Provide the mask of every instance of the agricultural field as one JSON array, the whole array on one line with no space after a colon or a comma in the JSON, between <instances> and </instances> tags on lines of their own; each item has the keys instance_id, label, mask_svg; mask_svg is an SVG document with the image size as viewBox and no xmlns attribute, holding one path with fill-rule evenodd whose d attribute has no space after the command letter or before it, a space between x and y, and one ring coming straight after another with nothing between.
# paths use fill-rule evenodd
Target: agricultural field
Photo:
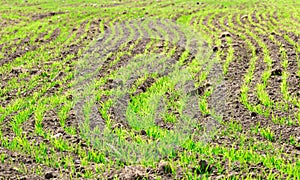
<instances>
[{"instance_id":1,"label":"agricultural field","mask_svg":"<svg viewBox=\"0 0 300 180\"><path fill-rule=\"evenodd\" d=\"M183 179L300 179L300 2L295 0L222 0L218 1L210 0L121 0L117 1L95 0L0 0L0 175L0 179Z\"/></svg>"}]
</instances>

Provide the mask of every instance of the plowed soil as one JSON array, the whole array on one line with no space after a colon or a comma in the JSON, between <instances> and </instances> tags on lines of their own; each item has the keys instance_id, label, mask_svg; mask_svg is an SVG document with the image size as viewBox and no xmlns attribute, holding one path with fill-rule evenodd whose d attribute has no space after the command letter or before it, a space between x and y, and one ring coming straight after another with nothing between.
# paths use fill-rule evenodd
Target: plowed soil
<instances>
[{"instance_id":1,"label":"plowed soil","mask_svg":"<svg viewBox=\"0 0 300 180\"><path fill-rule=\"evenodd\" d=\"M231 179L300 179L300 61L300 4L295 1L275 2L264 1L247 3L235 2L134 1L106 2L47 2L13 1L0 1L0 38L0 169L0 179L194 179ZM131 152L126 144L137 144L137 149L142 144L164 144L161 132L177 132L178 127L175 123L183 124L182 115L191 116L196 123L193 127L188 126L187 132L193 134L190 141L171 148L172 153L157 152L153 162L146 158L135 162L125 160L116 155L120 151ZM131 123L128 119L128 107L137 106L134 113L142 120L149 112L145 112L148 105L139 105L158 89L163 89L168 86L161 94L161 102L156 108L152 127L159 129L156 136L150 134L153 129ZM179 75L187 69L191 71L191 78L170 85L158 86L168 76L171 82L178 63L182 63L178 69ZM74 91L86 91L91 84L94 96L79 97ZM89 124L85 124L84 111L80 111L91 101ZM185 108L180 108L181 102L179 92L188 93L189 100ZM174 118L175 122L165 120L160 114L166 114ZM118 140L107 140L104 134L107 131ZM214 64L209 71L208 64L218 58L218 64ZM84 67L80 64L87 56L88 65ZM197 64L199 57L206 60L204 64ZM132 72L127 80L122 79L128 72ZM216 83L216 77L221 78L221 83ZM205 102L208 107L202 107L200 102ZM216 119L216 114L222 117L220 121ZM207 95L211 89L213 94Z\"/></svg>"}]
</instances>

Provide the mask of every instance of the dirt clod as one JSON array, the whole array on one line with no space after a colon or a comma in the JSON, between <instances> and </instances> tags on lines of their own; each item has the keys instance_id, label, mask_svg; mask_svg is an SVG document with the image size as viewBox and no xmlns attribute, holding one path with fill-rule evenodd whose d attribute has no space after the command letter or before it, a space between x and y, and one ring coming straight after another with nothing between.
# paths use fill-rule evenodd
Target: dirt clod
<instances>
[{"instance_id":1,"label":"dirt clod","mask_svg":"<svg viewBox=\"0 0 300 180\"><path fill-rule=\"evenodd\" d=\"M227 32L222 32L220 36L219 37L219 38L230 37L231 35L231 33L226 31Z\"/></svg>"},{"instance_id":2,"label":"dirt clod","mask_svg":"<svg viewBox=\"0 0 300 180\"><path fill-rule=\"evenodd\" d=\"M274 76L281 76L282 74L282 69L274 69L273 71L272 69L271 75Z\"/></svg>"},{"instance_id":3,"label":"dirt clod","mask_svg":"<svg viewBox=\"0 0 300 180\"><path fill-rule=\"evenodd\" d=\"M45 179L50 179L55 178L55 174L52 172L46 172L45 177Z\"/></svg>"},{"instance_id":4,"label":"dirt clod","mask_svg":"<svg viewBox=\"0 0 300 180\"><path fill-rule=\"evenodd\" d=\"M253 117L253 118L257 116L257 113L255 112L251 112L251 117Z\"/></svg>"},{"instance_id":5,"label":"dirt clod","mask_svg":"<svg viewBox=\"0 0 300 180\"><path fill-rule=\"evenodd\" d=\"M219 49L218 46L214 46L213 48L213 52L219 51L217 50Z\"/></svg>"},{"instance_id":6,"label":"dirt clod","mask_svg":"<svg viewBox=\"0 0 300 180\"><path fill-rule=\"evenodd\" d=\"M141 135L147 135L146 131L145 130L141 130Z\"/></svg>"},{"instance_id":7,"label":"dirt clod","mask_svg":"<svg viewBox=\"0 0 300 180\"><path fill-rule=\"evenodd\" d=\"M12 68L11 73L18 75L18 74L26 72L26 70L20 67L15 67L17 68Z\"/></svg>"},{"instance_id":8,"label":"dirt clod","mask_svg":"<svg viewBox=\"0 0 300 180\"><path fill-rule=\"evenodd\" d=\"M209 165L207 161L203 160L200 160L198 164L199 164L199 171L200 173L207 172L212 172L213 169L212 166Z\"/></svg>"},{"instance_id":9,"label":"dirt clod","mask_svg":"<svg viewBox=\"0 0 300 180\"><path fill-rule=\"evenodd\" d=\"M169 163L165 162L160 162L158 166L158 171L166 173L166 174L174 172L173 171L173 169Z\"/></svg>"}]
</instances>

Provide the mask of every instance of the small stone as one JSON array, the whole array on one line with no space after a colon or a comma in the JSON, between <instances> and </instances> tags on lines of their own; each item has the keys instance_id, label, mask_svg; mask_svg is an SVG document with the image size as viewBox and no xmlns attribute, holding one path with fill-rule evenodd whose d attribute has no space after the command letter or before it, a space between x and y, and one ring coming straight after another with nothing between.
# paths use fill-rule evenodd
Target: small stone
<instances>
[{"instance_id":1,"label":"small stone","mask_svg":"<svg viewBox=\"0 0 300 180\"><path fill-rule=\"evenodd\" d=\"M28 178L25 176L23 176L18 179L20 180L26 180Z\"/></svg>"},{"instance_id":2,"label":"small stone","mask_svg":"<svg viewBox=\"0 0 300 180\"><path fill-rule=\"evenodd\" d=\"M163 48L164 46L162 43L158 43L156 47L159 48ZM155 31L156 31L156 30L155 29Z\"/></svg>"},{"instance_id":3,"label":"small stone","mask_svg":"<svg viewBox=\"0 0 300 180\"><path fill-rule=\"evenodd\" d=\"M224 175L220 175L214 178L217 180L225 179L224 178L225 176Z\"/></svg>"},{"instance_id":4,"label":"small stone","mask_svg":"<svg viewBox=\"0 0 300 180\"><path fill-rule=\"evenodd\" d=\"M82 162L78 159L77 159L73 162L76 164L80 164Z\"/></svg>"},{"instance_id":5,"label":"small stone","mask_svg":"<svg viewBox=\"0 0 300 180\"><path fill-rule=\"evenodd\" d=\"M20 169L16 167L13 167L8 170L12 171L19 171ZM14 158L13 161L14 163Z\"/></svg>"},{"instance_id":6,"label":"small stone","mask_svg":"<svg viewBox=\"0 0 300 180\"><path fill-rule=\"evenodd\" d=\"M240 18L243 20L243 19L247 19L248 17L248 15L244 15Z\"/></svg>"},{"instance_id":7,"label":"small stone","mask_svg":"<svg viewBox=\"0 0 300 180\"><path fill-rule=\"evenodd\" d=\"M58 133L53 136L51 137L53 138L57 138L63 135L62 133Z\"/></svg>"}]
</instances>

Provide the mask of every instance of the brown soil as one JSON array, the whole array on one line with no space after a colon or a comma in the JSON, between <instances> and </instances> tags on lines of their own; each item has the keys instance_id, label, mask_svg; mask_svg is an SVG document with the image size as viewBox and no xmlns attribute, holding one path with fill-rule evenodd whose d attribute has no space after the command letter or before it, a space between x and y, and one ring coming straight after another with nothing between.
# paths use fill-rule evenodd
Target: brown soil
<instances>
[{"instance_id":1,"label":"brown soil","mask_svg":"<svg viewBox=\"0 0 300 180\"><path fill-rule=\"evenodd\" d=\"M279 125L273 123L270 117L266 117L249 112L239 100L240 89L243 77L247 70L249 61L251 58L251 51L247 51L247 46L239 36L231 33L230 37L234 40L232 44L238 44L234 48L235 57L229 68L228 74L225 77L225 85L227 90L226 105L227 107L224 113L224 120L228 121L233 118L243 125L243 131L248 131L259 122L261 127L270 127L275 133L275 138L277 142L283 142L288 143L290 136L300 137L299 130L300 130L298 126L288 125ZM296 75L298 65L295 59L297 55L293 46L284 40L282 36L275 35L275 38L283 44L285 44L285 48L288 53L289 66L288 71L291 75L288 79L289 89L291 88L290 94L296 95L299 90L299 82ZM261 49L256 41L252 37L248 36L247 37L256 48L257 55L259 56L253 77L256 77L251 83L250 89L255 89L256 83L261 82L260 77L263 72L266 68L263 61L263 55ZM268 81L267 91L270 98L276 102L282 101L282 94L280 91L280 76L273 75ZM282 68L280 64L280 53L279 48L275 43L270 41L268 37L264 37L260 35L260 39L264 40L270 52L273 63L272 70L274 71L278 70L282 72ZM275 109L272 113L277 115L280 117L291 117L296 118L291 114L299 108L292 105L286 113ZM225 39L221 39L222 45L219 49L224 52L222 59L226 60L228 46ZM255 93L250 91L248 95L249 102L254 105L260 103L256 97ZM286 144L285 147L290 150L286 151L293 157L296 157L297 151L297 147ZM217 19L223 16L216 16L212 22L214 27L226 31L219 23ZM204 22L199 22L208 27L209 29L214 30L207 23L211 15L205 17ZM220 137L214 140L215 143L224 145L224 140ZM236 18L235 15L231 21L237 26L243 29L246 27L236 23ZM254 12L251 16L255 23L260 23L257 19ZM228 141L228 147L231 147L232 143L237 141L233 139ZM265 139L259 135L253 134L252 136L256 137L261 140ZM297 36L295 37L289 35L293 40L297 42ZM253 173L253 178L258 178L259 174ZM271 171L278 174L277 170L269 170L264 173ZM224 25L227 25L228 18L225 18ZM247 22L247 18L243 18L242 22ZM262 164L257 167L259 169L264 166ZM249 27L255 28L254 24ZM234 30L239 31L233 27Z\"/></svg>"},{"instance_id":2,"label":"brown soil","mask_svg":"<svg viewBox=\"0 0 300 180\"><path fill-rule=\"evenodd\" d=\"M46 18L51 17L56 15L65 14L65 12L58 11L60 12L50 12L43 14L36 14L32 16L32 20L40 20Z\"/></svg>"},{"instance_id":3,"label":"brown soil","mask_svg":"<svg viewBox=\"0 0 300 180\"><path fill-rule=\"evenodd\" d=\"M292 135L300 140L300 128L296 125L281 125L273 122L271 118L249 111L240 100L240 89L242 85L244 76L248 70L251 57L251 52L244 41L237 33L243 33L255 47L258 58L256 66L248 95L249 102L253 105L262 104L255 94L256 84L261 82L260 77L267 67L263 60L263 53L256 40L241 29L250 28L266 45L273 61L272 68L273 73L268 82L266 90L270 98L276 102L281 102L283 98L280 90L283 68L280 63L280 47L269 39L267 35L260 35L254 30L261 27L255 24L265 25L256 18L256 11L249 15L255 23L251 24L246 16L239 14L235 14L232 19L224 18L224 22L219 21L224 14L217 14L209 24L212 14L208 14L201 23L196 16L192 18L191 25L196 24L202 25L214 32L223 31L221 35L215 38L220 38L222 45L215 50L222 51L221 62L225 62L229 46L225 36L231 37L234 50L234 58L229 67L228 72L224 78L224 83L219 88L220 93L208 99L211 109L217 99L224 98L225 104L221 107L216 108L218 112L222 113L224 122L228 122L233 119L242 125L242 132L263 142L270 143L267 139L258 134L249 133L259 122L261 127L269 127L275 134L275 142L270 142L276 147L283 147L288 157L282 155L284 161L295 161L299 154L299 147L290 144L289 140ZM123 37L115 36L108 42L104 41L112 36L112 30L107 28L103 37L95 43L99 45L98 54L102 55L112 52L112 56L104 60L99 71L95 76L100 79L121 67L126 66L135 55L143 53L147 45L152 39L146 38L136 42L132 41L127 42L130 31L127 25L121 24L113 27L116 35L123 31ZM34 155L27 156L20 152L16 152L0 147L0 154L5 154L5 164L0 163L0 177L15 179L48 179L52 178L63 179L70 179L70 166L62 171L54 167L48 167L36 162ZM64 45L59 56L33 69L14 68L8 75L0 75L1 81L1 88L7 87L7 82L25 72L30 72L29 78L53 71L53 69L46 70L42 68L55 62L64 60L68 55L72 54L76 56L64 64L64 68L69 67L73 70L77 67L71 64L79 59L79 51L100 34L99 23L104 20L100 18L90 22L90 27L86 31L87 21L83 21L78 28L74 27L70 32L69 37L76 32L76 38L68 45ZM158 37L165 39L160 31L156 27L163 29L169 36L170 41L178 34L180 39L177 45L169 44L169 47L164 47L164 41L158 41L154 43L150 50L156 49L157 53L163 52L164 48L172 49L176 45L176 51L170 60L165 63L171 67L157 77L165 76L172 71L172 67L180 58L185 49L183 47L189 47L193 50L185 64L186 66L192 62L197 51L192 47L197 47L199 42L193 41L188 44L186 35L178 29L158 20L148 24L149 29L155 32ZM81 137L79 128L80 124L73 109L70 111L65 123L67 127L76 127L76 135L71 136L61 127L57 113L57 109L48 109L43 119L42 125L44 131L52 133L54 137L59 137L71 144L76 144L86 151L93 147ZM205 160L199 159L199 166L208 170L213 180L238 174L251 174L253 178L264 178L270 173L280 175L279 171L275 169L269 169L262 163L252 164L248 163L246 171L239 163L235 162L234 168L229 167L230 162L220 155L215 157L225 168L226 172L217 172L213 165L209 165ZM122 179L134 179L146 177L153 179L160 177L164 179L174 178L174 175L167 171L166 164L162 162L154 168L126 165L121 170L114 167L101 176L112 180L116 176ZM299 43L299 36L290 32L281 31L274 34L275 39L284 45L289 62L288 67L289 77L287 81L290 95L299 99L300 95L297 59L300 55L293 46L282 37L288 35L294 42ZM41 33L32 45L29 36L12 44L4 53L5 58L0 61L1 66L14 61L16 58L24 56L28 52L33 51L55 40L61 33L60 29L56 28L48 39L44 38L48 33ZM126 120L124 110L131 98L145 92L156 82L155 78L149 77L138 86L135 93L125 95L118 100L117 104L111 107L109 111L114 128L120 128L131 129ZM34 116L32 114L26 122L22 124L23 133L32 145L37 145L41 143L51 143L42 137L34 134L35 124ZM92 110L94 114L90 126L92 130L95 126L104 127L105 123L98 110L101 103L112 97L102 96L100 101L96 103ZM13 140L16 136L10 124L13 116L20 112L15 112L4 118L1 124L3 136L9 140ZM212 146L222 145L228 147L239 148L239 144L233 145L237 142L233 137L216 137L210 142ZM292 113L300 109L289 102L289 109L284 111L273 108L271 113L280 117L289 117L296 119ZM62 94L68 90L69 81L62 84L55 84L47 90L43 96L49 96L59 92L63 89ZM17 98L17 90L13 90L3 95L0 105L5 107ZM133 23L129 23L129 27L133 29L134 33L133 39L137 40L140 36L149 37L146 30ZM60 11L32 15L32 20L40 20L64 13ZM120 86L118 80L108 79L105 85L99 88L108 91ZM210 86L208 82L206 87L193 87L189 94L200 96ZM278 19L276 12L272 14L267 14L266 18L259 14L262 21L269 21L274 25ZM73 152L62 152L58 149L54 150L60 158L69 155L75 159L79 159L79 155ZM200 126L212 121L212 115L202 115L198 118ZM112 65L110 64L118 58L117 53L123 43L127 43L122 50L131 52L120 57L118 62ZM157 119L155 124L166 129L174 129L173 124L166 123L161 119ZM40 90L42 86L38 85L34 89L21 93L21 97L27 97ZM46 75L45 79L51 81L60 80L67 75L61 69L53 80ZM140 77L136 76L125 83L126 88L131 87ZM126 5L126 3L121 2L102 6L104 8ZM179 166L175 176L179 179L184 177ZM227 33L228 21L231 21L234 25L231 32ZM200 8L187 13L192 14L206 7L203 3ZM84 171L83 167L78 165L75 172ZM174 22L183 14L178 14L173 17ZM21 163L26 167L28 172L24 174ZM173 109L168 109L169 113L179 114ZM221 130L227 130L226 126L217 126ZM94 168L94 163L89 163L88 168ZM243 24L237 23L236 18L240 18ZM6 21L0 25L7 26L10 22ZM38 168L42 169L39 175L35 172ZM171 94L165 93L167 100ZM161 7L173 6L173 4L168 4ZM129 46L134 44L134 48L130 50ZM145 131L140 131L141 135L145 135ZM1 51L5 44L0 44ZM11 52L13 47L17 47L15 51ZM140 27L142 35L137 31ZM87 50L92 52L98 49ZM266 152L257 152L261 155ZM104 24L110 24L107 20ZM221 96L225 93L225 97Z\"/></svg>"}]
</instances>

